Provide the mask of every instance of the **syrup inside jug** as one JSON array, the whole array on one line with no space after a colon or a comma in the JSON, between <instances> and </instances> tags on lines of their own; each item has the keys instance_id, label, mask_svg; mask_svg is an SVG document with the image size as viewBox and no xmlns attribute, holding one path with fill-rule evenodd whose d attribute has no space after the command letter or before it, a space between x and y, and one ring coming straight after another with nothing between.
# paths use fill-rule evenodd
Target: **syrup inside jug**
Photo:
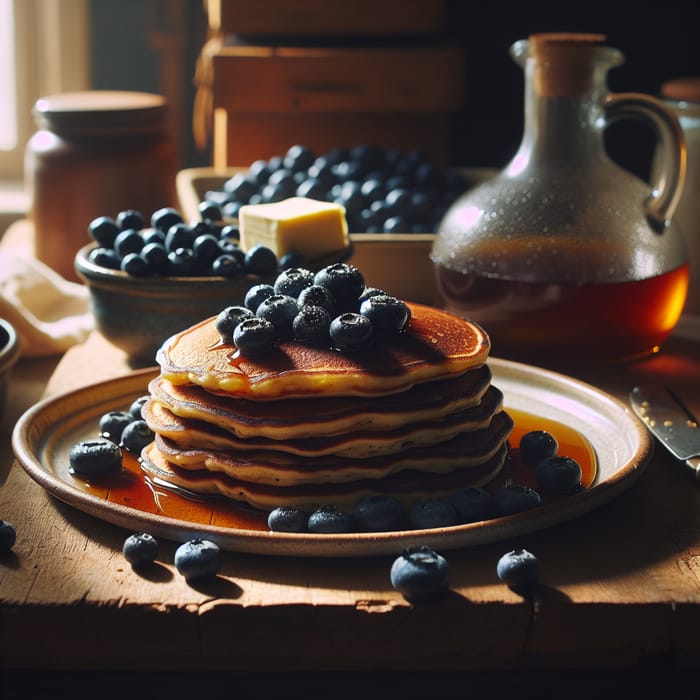
<instances>
[{"instance_id":1,"label":"syrup inside jug","mask_svg":"<svg viewBox=\"0 0 700 700\"><path fill-rule=\"evenodd\" d=\"M671 218L679 198L684 176L684 143L678 120L657 99L634 93L609 94L605 80L608 69L622 62L621 52L604 45L602 35L540 34L514 44L510 52L525 69L525 124L520 148L503 172L466 193L446 213L432 251L438 291L445 308L482 324L491 337L494 355L536 363L617 361L646 355L658 350L679 320L687 293L688 269L684 240ZM625 117L643 118L657 131L665 156L664 170L652 187L614 163L605 152L603 133L608 122Z\"/></svg>"}]
</instances>

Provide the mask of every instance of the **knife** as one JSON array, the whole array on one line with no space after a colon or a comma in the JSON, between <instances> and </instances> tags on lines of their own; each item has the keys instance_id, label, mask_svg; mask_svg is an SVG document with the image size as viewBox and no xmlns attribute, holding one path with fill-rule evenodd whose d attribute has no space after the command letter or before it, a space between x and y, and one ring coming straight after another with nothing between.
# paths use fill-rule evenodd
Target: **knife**
<instances>
[{"instance_id":1,"label":"knife","mask_svg":"<svg viewBox=\"0 0 700 700\"><path fill-rule=\"evenodd\" d=\"M672 398L668 391L647 387L635 386L628 397L635 413L645 424L650 431L682 465L691 476L700 481L700 428L696 420L684 411Z\"/></svg>"}]
</instances>

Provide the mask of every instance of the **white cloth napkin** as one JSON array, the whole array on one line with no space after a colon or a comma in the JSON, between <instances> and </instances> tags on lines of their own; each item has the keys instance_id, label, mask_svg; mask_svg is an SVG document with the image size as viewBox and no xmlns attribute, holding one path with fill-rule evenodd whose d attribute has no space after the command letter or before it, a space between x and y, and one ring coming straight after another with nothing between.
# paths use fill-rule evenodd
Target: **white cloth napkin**
<instances>
[{"instance_id":1,"label":"white cloth napkin","mask_svg":"<svg viewBox=\"0 0 700 700\"><path fill-rule=\"evenodd\" d=\"M20 338L21 354L26 357L51 355L61 353L76 344L83 342L94 327L94 320L89 307L89 292L83 285L66 280L48 266L33 258L24 257L9 250L0 250L0 315L14 326Z\"/></svg>"}]
</instances>

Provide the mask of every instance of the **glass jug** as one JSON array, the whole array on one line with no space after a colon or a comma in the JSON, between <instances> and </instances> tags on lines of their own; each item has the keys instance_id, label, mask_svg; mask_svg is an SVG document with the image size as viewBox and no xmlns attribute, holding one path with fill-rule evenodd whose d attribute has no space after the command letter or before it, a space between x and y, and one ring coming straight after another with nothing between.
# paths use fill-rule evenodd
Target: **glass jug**
<instances>
[{"instance_id":1,"label":"glass jug","mask_svg":"<svg viewBox=\"0 0 700 700\"><path fill-rule=\"evenodd\" d=\"M445 307L482 325L491 337L493 355L536 363L603 362L635 358L657 351L679 319L687 293L688 265L683 237L671 219L680 197L685 169L685 147L679 122L659 99L635 93L610 94L605 83L608 70L624 61L621 52L604 44L605 36L584 34L536 34L511 46L511 55L525 70L525 117L523 138L517 153L501 173L464 194L445 214L431 252L438 291ZM652 126L659 138L664 161L652 187L608 159L602 136L607 123L625 117L641 118Z\"/></svg>"}]
</instances>

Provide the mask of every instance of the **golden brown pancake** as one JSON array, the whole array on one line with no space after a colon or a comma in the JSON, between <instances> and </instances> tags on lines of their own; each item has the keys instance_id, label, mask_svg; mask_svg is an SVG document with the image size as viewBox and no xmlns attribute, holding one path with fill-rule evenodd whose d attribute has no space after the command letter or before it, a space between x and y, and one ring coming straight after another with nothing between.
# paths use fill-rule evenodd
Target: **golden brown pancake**
<instances>
[{"instance_id":1,"label":"golden brown pancake","mask_svg":"<svg viewBox=\"0 0 700 700\"><path fill-rule=\"evenodd\" d=\"M376 396L402 391L422 382L455 377L485 363L491 345L486 333L475 324L435 308L410 303L411 318L403 332L377 340L370 349L353 352L340 352L330 348L310 345L291 340L277 342L272 349L259 358L251 359L240 355L235 346L223 344L212 317L168 339L160 348L156 357L163 376L174 384L197 384L210 391L245 398L261 400L316 396Z\"/></svg>"},{"instance_id":2,"label":"golden brown pancake","mask_svg":"<svg viewBox=\"0 0 700 700\"><path fill-rule=\"evenodd\" d=\"M355 430L391 430L409 423L432 421L479 404L490 385L491 373L487 365L483 365L456 378L416 385L406 391L381 397L328 397L298 398L264 402L213 394L202 387L194 385L175 385L161 376L154 378L149 385L150 396L179 417L200 420L228 431L241 438L260 437L283 440L339 435Z\"/></svg>"}]
</instances>

